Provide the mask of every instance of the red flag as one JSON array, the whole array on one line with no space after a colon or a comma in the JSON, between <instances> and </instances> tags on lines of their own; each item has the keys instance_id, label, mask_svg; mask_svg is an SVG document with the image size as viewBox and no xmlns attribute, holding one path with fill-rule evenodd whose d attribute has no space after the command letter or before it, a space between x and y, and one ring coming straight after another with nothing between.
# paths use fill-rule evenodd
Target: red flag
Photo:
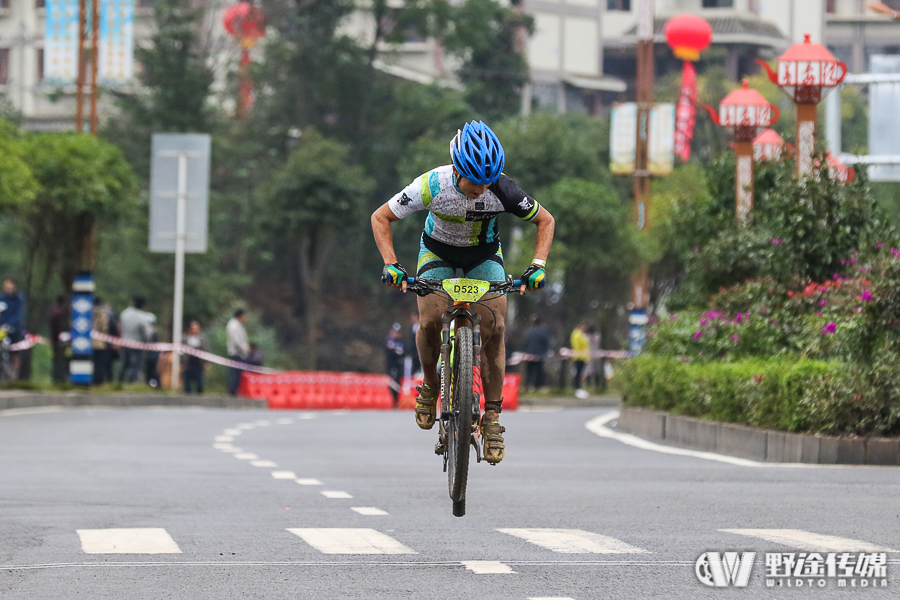
<instances>
[{"instance_id":1,"label":"red flag","mask_svg":"<svg viewBox=\"0 0 900 600\"><path fill-rule=\"evenodd\" d=\"M676 110L676 118L674 144L675 154L685 162L689 160L694 129L697 97L696 72L691 62L685 61L683 65L682 86Z\"/></svg>"}]
</instances>

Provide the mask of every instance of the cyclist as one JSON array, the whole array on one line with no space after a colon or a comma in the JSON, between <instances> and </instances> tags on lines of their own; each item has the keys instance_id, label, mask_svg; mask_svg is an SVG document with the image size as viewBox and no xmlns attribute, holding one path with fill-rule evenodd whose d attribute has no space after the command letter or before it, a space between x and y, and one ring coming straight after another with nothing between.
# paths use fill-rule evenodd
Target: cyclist
<instances>
[{"instance_id":1,"label":"cyclist","mask_svg":"<svg viewBox=\"0 0 900 600\"><path fill-rule=\"evenodd\" d=\"M459 268L467 278L502 282L506 277L498 231L498 215L510 213L537 226L534 260L522 276L521 294L541 286L545 278L545 265L553 237L555 221L550 213L502 172L505 161L504 151L495 133L484 122L472 121L459 130L450 143L451 164L439 167L423 174L374 212L371 220L376 243L384 261L383 278L389 278L388 285L407 291L407 272L398 261L393 248L390 224L421 210L429 210L422 238L415 277L436 280L451 279ZM505 330L506 297L501 295L486 303L487 308L476 304L482 318L482 372L485 408L481 424L485 459L492 464L500 462L506 453L502 435L505 431L498 421L502 406L502 389L505 372ZM415 338L423 373L423 385L419 387L415 415L418 427L431 430L436 420L439 380L437 369L440 353L441 316L447 303L435 294L417 298L421 324Z\"/></svg>"}]
</instances>

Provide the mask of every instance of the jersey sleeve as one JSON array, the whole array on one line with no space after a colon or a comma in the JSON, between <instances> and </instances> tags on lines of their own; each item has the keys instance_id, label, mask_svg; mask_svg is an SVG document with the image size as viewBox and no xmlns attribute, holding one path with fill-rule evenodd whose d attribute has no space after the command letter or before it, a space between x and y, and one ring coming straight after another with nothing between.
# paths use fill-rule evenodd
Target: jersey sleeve
<instances>
[{"instance_id":1,"label":"jersey sleeve","mask_svg":"<svg viewBox=\"0 0 900 600\"><path fill-rule=\"evenodd\" d=\"M425 209L427 205L423 196L422 190L423 180L427 186L428 177L428 173L417 178L405 188L391 198L388 202L389 208L397 218L402 219L415 212Z\"/></svg>"},{"instance_id":2,"label":"jersey sleeve","mask_svg":"<svg viewBox=\"0 0 900 600\"><path fill-rule=\"evenodd\" d=\"M533 198L528 195L517 185L515 181L505 175L501 174L499 179L489 187L498 198L503 206L505 211L514 215L524 220L531 221L537 216L541 209L540 204Z\"/></svg>"}]
</instances>

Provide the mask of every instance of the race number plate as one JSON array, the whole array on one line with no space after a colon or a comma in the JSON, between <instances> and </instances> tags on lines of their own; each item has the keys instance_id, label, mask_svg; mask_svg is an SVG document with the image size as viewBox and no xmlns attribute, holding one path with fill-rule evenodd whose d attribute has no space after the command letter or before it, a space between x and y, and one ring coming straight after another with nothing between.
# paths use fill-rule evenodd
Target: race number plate
<instances>
[{"instance_id":1,"label":"race number plate","mask_svg":"<svg viewBox=\"0 0 900 600\"><path fill-rule=\"evenodd\" d=\"M457 278L453 279L445 279L442 283L443 288L455 302L475 302L481 299L488 291L490 286L490 282L478 280L462 278Z\"/></svg>"}]
</instances>

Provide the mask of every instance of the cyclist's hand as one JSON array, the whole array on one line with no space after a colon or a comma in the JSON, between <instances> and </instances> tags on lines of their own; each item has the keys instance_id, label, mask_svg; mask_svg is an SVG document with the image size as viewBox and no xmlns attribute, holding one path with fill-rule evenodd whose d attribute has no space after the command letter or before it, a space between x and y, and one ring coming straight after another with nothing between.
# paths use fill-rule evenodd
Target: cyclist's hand
<instances>
[{"instance_id":1,"label":"cyclist's hand","mask_svg":"<svg viewBox=\"0 0 900 600\"><path fill-rule=\"evenodd\" d=\"M407 281L408 275L406 271L398 261L392 264L384 266L382 274L382 282L386 284L400 289L404 292L406 292L408 283Z\"/></svg>"},{"instance_id":2,"label":"cyclist's hand","mask_svg":"<svg viewBox=\"0 0 900 600\"><path fill-rule=\"evenodd\" d=\"M534 289L538 289L543 287L546 279L546 272L543 266L532 264L526 270L521 277L522 283L520 294L524 294L527 288Z\"/></svg>"}]
</instances>

